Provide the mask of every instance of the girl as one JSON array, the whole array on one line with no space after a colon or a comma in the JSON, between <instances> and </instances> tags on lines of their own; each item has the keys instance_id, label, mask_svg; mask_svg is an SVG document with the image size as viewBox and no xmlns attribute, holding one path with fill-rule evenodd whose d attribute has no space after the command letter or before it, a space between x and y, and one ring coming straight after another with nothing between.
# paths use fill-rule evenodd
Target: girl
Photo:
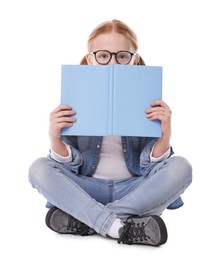
<instances>
[{"instance_id":1,"label":"girl","mask_svg":"<svg viewBox=\"0 0 219 260\"><path fill-rule=\"evenodd\" d=\"M184 205L180 196L192 181L192 167L184 157L174 156L170 145L171 129L171 110L163 100L155 100L145 112L147 118L151 120L161 120L162 136L158 138L116 136L92 137L81 136L61 137L61 128L72 126L76 121L74 108L64 105L60 105L51 113L49 133L51 144L50 155L46 158L39 158L31 166L29 170L29 181L47 200L47 207L50 208L46 216L46 225L55 232L66 234L92 235L97 233L101 235L117 239L119 243L152 245L157 246L164 244L167 240L167 231L165 223L160 216L166 208L174 209ZM80 64L99 65L117 64L138 65L145 65L143 59L137 54L138 42L135 33L123 22L115 20L102 23L91 32L88 42L88 52Z\"/></svg>"}]
</instances>

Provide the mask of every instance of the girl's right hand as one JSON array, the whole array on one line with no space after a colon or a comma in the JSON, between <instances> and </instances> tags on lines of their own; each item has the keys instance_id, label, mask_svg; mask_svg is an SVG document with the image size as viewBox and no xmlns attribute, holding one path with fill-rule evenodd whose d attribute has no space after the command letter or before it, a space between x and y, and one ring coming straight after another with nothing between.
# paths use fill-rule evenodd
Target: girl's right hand
<instances>
[{"instance_id":1,"label":"girl's right hand","mask_svg":"<svg viewBox=\"0 0 219 260\"><path fill-rule=\"evenodd\" d=\"M77 113L69 106L67 105L59 105L57 108L50 113L50 118L49 135L51 143L52 146L56 144L61 141L61 132L62 128L72 126L73 124L76 120L76 117L71 117Z\"/></svg>"}]
</instances>

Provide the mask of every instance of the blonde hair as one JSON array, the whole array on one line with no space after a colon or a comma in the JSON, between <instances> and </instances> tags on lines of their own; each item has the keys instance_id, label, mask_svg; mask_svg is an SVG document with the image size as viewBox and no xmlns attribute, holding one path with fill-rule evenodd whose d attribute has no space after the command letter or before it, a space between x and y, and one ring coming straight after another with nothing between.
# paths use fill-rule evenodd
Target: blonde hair
<instances>
[{"instance_id":1,"label":"blonde hair","mask_svg":"<svg viewBox=\"0 0 219 260\"><path fill-rule=\"evenodd\" d=\"M91 33L88 39L87 47L90 52L92 45L93 42L99 35L111 32L115 32L121 34L130 41L131 44L135 51L136 53L138 49L138 42L137 37L133 30L124 23L116 19L112 19L114 20L104 22L98 25ZM143 59L139 56L139 61L137 65L146 65ZM86 56L81 60L80 64L83 65L87 65L87 63Z\"/></svg>"}]
</instances>

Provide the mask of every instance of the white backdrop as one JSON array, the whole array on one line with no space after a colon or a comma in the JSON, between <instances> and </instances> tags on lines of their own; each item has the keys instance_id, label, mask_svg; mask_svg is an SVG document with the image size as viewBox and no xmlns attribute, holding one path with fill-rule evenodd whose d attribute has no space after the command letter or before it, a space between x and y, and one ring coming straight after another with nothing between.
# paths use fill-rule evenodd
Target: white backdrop
<instances>
[{"instance_id":1,"label":"white backdrop","mask_svg":"<svg viewBox=\"0 0 219 260\"><path fill-rule=\"evenodd\" d=\"M0 253L1 259L28 258L34 259L45 258L56 259L79 256L97 259L106 255L111 258L118 255L130 259L151 256L155 259L176 259L186 259L189 255L206 257L219 254L216 250L216 241L219 231L216 212L218 202L218 192L216 163L218 158L218 95L219 81L218 77L219 63L218 39L219 10L217 0L164 0L107 1L95 0L91 1L49 0L1 0L0 5L0 127L1 148L0 152L1 164L0 198L1 212L1 235L3 242ZM115 18L124 21L137 33L139 41L139 52L148 65L163 66L163 98L173 111L173 126L172 143L175 153L187 157L193 166L194 181L183 196L185 204L180 210L164 212L163 217L167 225L169 233L169 242L160 248L118 245L115 241L96 237L85 238L68 236L59 236L47 229L43 221L46 213L44 198L31 188L27 178L29 166L36 157L48 155L49 143L48 133L49 113L59 104L60 92L60 64L78 64L86 52L87 37L93 28L100 23ZM103 248L102 254L97 252Z\"/></svg>"}]
</instances>

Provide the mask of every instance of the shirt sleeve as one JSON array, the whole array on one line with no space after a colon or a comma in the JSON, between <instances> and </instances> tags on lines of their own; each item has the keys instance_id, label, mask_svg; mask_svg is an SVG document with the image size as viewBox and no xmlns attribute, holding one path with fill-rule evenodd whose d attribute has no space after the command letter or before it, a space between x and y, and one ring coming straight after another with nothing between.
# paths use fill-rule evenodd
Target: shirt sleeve
<instances>
[{"instance_id":1,"label":"shirt sleeve","mask_svg":"<svg viewBox=\"0 0 219 260\"><path fill-rule=\"evenodd\" d=\"M162 161L166 159L170 156L171 152L170 146L168 149L164 154L159 157L156 158L152 156L152 155L154 148L154 147L156 143L155 143L152 148L150 155L150 161L153 162L158 162Z\"/></svg>"},{"instance_id":2,"label":"shirt sleeve","mask_svg":"<svg viewBox=\"0 0 219 260\"><path fill-rule=\"evenodd\" d=\"M66 157L64 157L58 154L51 149L50 150L50 154L51 158L57 161L57 162L64 163L68 163L72 161L72 153L69 145L63 142L68 152L68 156Z\"/></svg>"}]
</instances>

